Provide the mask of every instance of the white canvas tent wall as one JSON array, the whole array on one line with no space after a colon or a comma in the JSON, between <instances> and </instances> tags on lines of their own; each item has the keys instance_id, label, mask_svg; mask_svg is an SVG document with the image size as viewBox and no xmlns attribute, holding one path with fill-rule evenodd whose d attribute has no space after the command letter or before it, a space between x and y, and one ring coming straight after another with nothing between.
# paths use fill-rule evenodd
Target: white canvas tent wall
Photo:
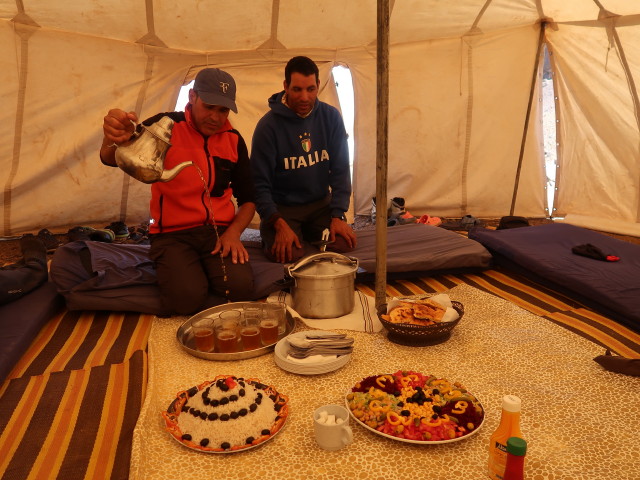
<instances>
[{"instance_id":1,"label":"white canvas tent wall","mask_svg":"<svg viewBox=\"0 0 640 480\"><path fill-rule=\"evenodd\" d=\"M254 124L267 108L266 98L281 88L284 63L293 55L306 54L321 66L323 100L337 104L330 68L338 64L348 66L353 74L356 106L355 123L354 210L368 215L376 181L376 3L372 0L237 0L225 3L199 0L164 1L79 0L67 3L38 0L0 0L0 122L4 131L0 145L0 236L16 235L46 227L57 233L76 225L104 225L118 219L133 224L147 219L149 187L99 163L102 118L112 106L136 111L140 118L173 109L181 85L188 83L203 66L212 65L228 70L237 79L239 114L230 118L250 145ZM404 196L411 211L451 217L470 213L478 217L498 217L509 214L518 176L514 215L545 217L545 174L539 97L540 77L534 75L541 25L555 71L559 146L555 215L601 217L636 228L640 219L640 131L638 85L640 78L640 3L629 0L397 0L391 3L388 197ZM520 156L532 78L537 78L526 142Z\"/></svg>"}]
</instances>

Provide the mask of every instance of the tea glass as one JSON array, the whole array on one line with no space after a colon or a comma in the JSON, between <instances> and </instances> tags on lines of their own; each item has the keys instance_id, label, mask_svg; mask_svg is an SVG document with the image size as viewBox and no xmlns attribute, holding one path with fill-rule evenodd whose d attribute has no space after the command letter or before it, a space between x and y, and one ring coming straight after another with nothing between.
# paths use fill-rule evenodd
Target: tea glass
<instances>
[{"instance_id":1,"label":"tea glass","mask_svg":"<svg viewBox=\"0 0 640 480\"><path fill-rule=\"evenodd\" d=\"M262 347L262 343L260 333L260 323L261 319L260 317L251 315L247 316L245 311L245 314L240 326L240 332L243 348L245 351L257 349Z\"/></svg>"},{"instance_id":2,"label":"tea glass","mask_svg":"<svg viewBox=\"0 0 640 480\"><path fill-rule=\"evenodd\" d=\"M264 317L275 318L278 322L278 330L280 335L284 334L286 330L286 318L287 308L286 303L282 302L270 302L265 304L264 308L265 310Z\"/></svg>"},{"instance_id":3,"label":"tea glass","mask_svg":"<svg viewBox=\"0 0 640 480\"><path fill-rule=\"evenodd\" d=\"M284 334L286 329L286 311L280 303L266 303L263 308L263 312L262 319L260 323L260 331L263 345L270 345L276 343L280 335Z\"/></svg>"},{"instance_id":4,"label":"tea glass","mask_svg":"<svg viewBox=\"0 0 640 480\"><path fill-rule=\"evenodd\" d=\"M243 307L242 311L244 319L249 319L254 320L252 319L261 320L263 313L262 305L258 304L251 304L253 305Z\"/></svg>"},{"instance_id":5,"label":"tea glass","mask_svg":"<svg viewBox=\"0 0 640 480\"><path fill-rule=\"evenodd\" d=\"M214 324L215 332L216 348L219 353L232 353L240 351L240 328L242 317L241 311L235 310L228 310L220 313L219 317Z\"/></svg>"},{"instance_id":6,"label":"tea glass","mask_svg":"<svg viewBox=\"0 0 640 480\"><path fill-rule=\"evenodd\" d=\"M194 320L191 325L196 349L203 352L212 352L214 349L214 319L207 317Z\"/></svg>"}]
</instances>

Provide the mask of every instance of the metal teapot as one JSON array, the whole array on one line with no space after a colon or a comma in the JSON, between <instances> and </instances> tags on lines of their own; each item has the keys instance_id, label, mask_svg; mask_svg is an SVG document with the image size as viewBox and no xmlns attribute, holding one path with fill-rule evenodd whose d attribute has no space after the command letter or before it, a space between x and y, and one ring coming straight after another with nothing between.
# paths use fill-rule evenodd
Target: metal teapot
<instances>
[{"instance_id":1,"label":"metal teapot","mask_svg":"<svg viewBox=\"0 0 640 480\"><path fill-rule=\"evenodd\" d=\"M172 180L183 168L193 164L193 162L184 162L169 170L164 170L164 161L167 151L171 145L170 141L174 120L164 115L159 121L148 127L143 125L141 132L136 128L133 138L117 147L115 157L117 166L134 178L144 183L165 182Z\"/></svg>"}]
</instances>

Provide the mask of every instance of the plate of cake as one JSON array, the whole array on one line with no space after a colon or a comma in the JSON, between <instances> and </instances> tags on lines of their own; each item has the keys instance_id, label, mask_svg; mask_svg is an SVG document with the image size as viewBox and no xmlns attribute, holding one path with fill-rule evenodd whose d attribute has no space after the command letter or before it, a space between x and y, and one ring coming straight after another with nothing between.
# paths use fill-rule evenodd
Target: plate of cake
<instances>
[{"instance_id":1,"label":"plate of cake","mask_svg":"<svg viewBox=\"0 0 640 480\"><path fill-rule=\"evenodd\" d=\"M173 438L188 448L208 453L232 453L242 451L259 446L274 437L283 427L288 417L288 397L278 392L274 387L266 385L256 379L246 379L229 375L219 375L210 381L206 381L187 390L179 392L166 411L162 412L166 428Z\"/></svg>"}]
</instances>

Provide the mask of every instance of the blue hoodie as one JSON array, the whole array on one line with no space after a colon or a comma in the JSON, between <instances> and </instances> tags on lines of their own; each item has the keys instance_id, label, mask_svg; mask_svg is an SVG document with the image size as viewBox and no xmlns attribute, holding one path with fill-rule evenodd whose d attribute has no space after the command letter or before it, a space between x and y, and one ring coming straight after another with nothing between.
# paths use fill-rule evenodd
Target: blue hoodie
<instances>
[{"instance_id":1,"label":"blue hoodie","mask_svg":"<svg viewBox=\"0 0 640 480\"><path fill-rule=\"evenodd\" d=\"M351 192L351 183L346 130L341 115L336 108L317 100L311 113L303 119L281 102L285 91L272 95L269 99L270 111L261 118L257 125L253 136L250 160L255 182L256 208L263 222L269 221L277 211L277 204L291 206L308 204L325 198L330 190L332 195L330 207L332 216L339 217L348 210Z\"/></svg>"}]
</instances>

